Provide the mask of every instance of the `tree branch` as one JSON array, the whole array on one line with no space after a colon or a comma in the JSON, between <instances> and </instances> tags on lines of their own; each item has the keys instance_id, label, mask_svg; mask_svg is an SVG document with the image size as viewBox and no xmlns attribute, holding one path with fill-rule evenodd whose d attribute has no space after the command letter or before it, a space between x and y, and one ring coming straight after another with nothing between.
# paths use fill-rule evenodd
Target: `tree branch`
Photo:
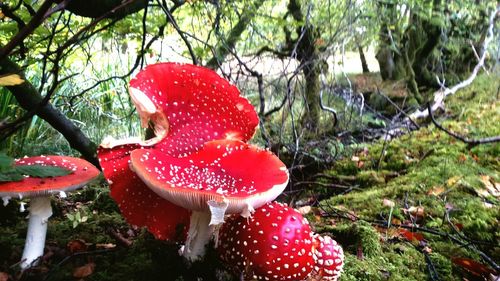
<instances>
[{"instance_id":1,"label":"tree branch","mask_svg":"<svg viewBox=\"0 0 500 281\"><path fill-rule=\"evenodd\" d=\"M21 76L21 77L25 82L19 85L6 87L14 96L22 108L28 111L34 110L37 115L46 121L55 129L63 135L69 143L71 147L80 152L84 158L99 168L99 164L96 155L96 144L89 140L80 129L63 114L51 105L48 101L44 102L44 99L33 85L27 81L20 67L15 63L8 59L0 60L0 74L10 74L15 73Z\"/></svg>"},{"instance_id":2,"label":"tree branch","mask_svg":"<svg viewBox=\"0 0 500 281\"><path fill-rule=\"evenodd\" d=\"M0 48L0 60L7 57L15 47L22 43L24 39L28 36L43 22L46 17L46 14L49 10L53 3L53 0L47 0L42 3L39 9L36 13L31 19L28 24L23 27L4 47Z\"/></svg>"},{"instance_id":3,"label":"tree branch","mask_svg":"<svg viewBox=\"0 0 500 281\"><path fill-rule=\"evenodd\" d=\"M487 55L487 51L489 43L491 42L494 36L493 29L494 29L495 21L497 16L500 12L500 5L498 5L494 11L490 14L489 21L489 25L487 31L487 36L483 44L481 52L481 56L477 64L474 68L470 76L465 80L457 84L451 88L445 87L434 94L434 98L431 107L431 111L433 112L440 108L444 108L444 99L449 95L451 95L463 88L470 85L476 77L479 71L483 66L485 62ZM429 110L426 109L422 110L418 110L410 115L409 118L415 120L415 119L426 118L429 114L428 115Z\"/></svg>"},{"instance_id":4,"label":"tree branch","mask_svg":"<svg viewBox=\"0 0 500 281\"><path fill-rule=\"evenodd\" d=\"M245 31L247 27L255 15L255 13L262 5L265 0L255 0L252 7L249 8L250 11L245 11L241 16L238 22L231 30L226 38L220 41L215 49L213 57L204 65L209 68L214 69L218 68L220 64L235 46L237 41L241 38L241 34Z\"/></svg>"},{"instance_id":5,"label":"tree branch","mask_svg":"<svg viewBox=\"0 0 500 281\"><path fill-rule=\"evenodd\" d=\"M427 106L428 113L430 118L431 118L432 123L439 129L443 131L454 138L459 140L469 145L470 148L480 144L485 144L489 143L500 142L500 136L491 137L479 139L470 139L466 137L457 134L445 128L440 124L436 121L433 115L430 103L428 103Z\"/></svg>"}]
</instances>

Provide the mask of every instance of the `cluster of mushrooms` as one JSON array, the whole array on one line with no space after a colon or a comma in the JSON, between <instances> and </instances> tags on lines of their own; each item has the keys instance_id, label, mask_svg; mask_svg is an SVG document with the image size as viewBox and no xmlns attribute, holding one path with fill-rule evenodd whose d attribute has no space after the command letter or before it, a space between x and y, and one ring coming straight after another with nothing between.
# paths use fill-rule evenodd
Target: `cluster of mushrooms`
<instances>
[{"instance_id":1,"label":"cluster of mushrooms","mask_svg":"<svg viewBox=\"0 0 500 281\"><path fill-rule=\"evenodd\" d=\"M270 280L337 280L342 270L343 262L343 249L331 238L313 233L308 222L300 213L284 204L273 202L288 185L289 175L286 167L272 152L247 143L254 134L259 122L258 116L249 101L241 96L237 88L211 70L194 65L173 63L158 63L147 67L130 81L130 95L140 116L142 125L154 129L155 137L145 141L135 138L120 140L106 138L98 149L98 156L103 173L110 186L111 196L117 203L123 215L130 224L145 227L158 239L183 243L181 255L191 262L203 257L209 241L213 238L221 260L231 269L247 279ZM61 192L60 186L70 186L65 191L83 186L98 175L97 169L81 159L51 158L30 160L39 164L56 166L63 163L75 173L66 176L46 179L25 179L24 187L9 191L6 184L0 184L0 196L31 196L29 229L21 266L27 268L42 255L46 229L46 221L50 215L50 201L42 196ZM64 183L65 177L75 180Z\"/></svg>"},{"instance_id":2,"label":"cluster of mushrooms","mask_svg":"<svg viewBox=\"0 0 500 281\"><path fill-rule=\"evenodd\" d=\"M258 116L249 101L240 95L239 90L212 70L188 64L161 63L147 66L130 83L130 94L140 116L142 126L154 126L155 138L145 141L134 139L118 140L106 139L98 150L98 156L104 175L110 184L111 195L119 205L123 215L131 224L147 227L157 238L183 243L182 256L191 261L202 258L208 242L213 238L221 260L230 268L239 273L247 279L268 280L338 280L343 264L343 250L331 237L314 234L305 218L294 209L273 200L280 195L288 183L289 175L286 166L271 152L247 143L254 134L259 122Z\"/></svg>"}]
</instances>

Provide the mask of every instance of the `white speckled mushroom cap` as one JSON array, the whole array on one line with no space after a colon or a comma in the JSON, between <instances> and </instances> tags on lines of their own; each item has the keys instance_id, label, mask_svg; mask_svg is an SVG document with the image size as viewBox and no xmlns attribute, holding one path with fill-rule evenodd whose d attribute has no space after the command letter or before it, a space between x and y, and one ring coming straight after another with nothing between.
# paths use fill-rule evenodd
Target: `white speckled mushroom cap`
<instances>
[{"instance_id":1,"label":"white speckled mushroom cap","mask_svg":"<svg viewBox=\"0 0 500 281\"><path fill-rule=\"evenodd\" d=\"M146 149L135 150L131 154L131 167L144 182L157 194L173 203L188 209L198 211L208 211L207 201L228 202L227 213L240 213L248 215L249 211L275 199L284 189L288 182L288 171L283 163L275 155L268 151L236 140L215 140L207 143L197 152L186 157L178 158L167 155L156 150Z\"/></svg>"},{"instance_id":2,"label":"white speckled mushroom cap","mask_svg":"<svg viewBox=\"0 0 500 281\"><path fill-rule=\"evenodd\" d=\"M47 196L53 194L59 194L62 192L68 192L82 187L97 177L100 173L98 169L90 163L85 160L78 158L66 156L61 156L50 155L44 156L27 157L15 160L15 165L30 165L53 166L64 168L72 171L69 175L42 178L30 177L25 177L22 181L6 182L0 183L0 197L26 197Z\"/></svg>"}]
</instances>

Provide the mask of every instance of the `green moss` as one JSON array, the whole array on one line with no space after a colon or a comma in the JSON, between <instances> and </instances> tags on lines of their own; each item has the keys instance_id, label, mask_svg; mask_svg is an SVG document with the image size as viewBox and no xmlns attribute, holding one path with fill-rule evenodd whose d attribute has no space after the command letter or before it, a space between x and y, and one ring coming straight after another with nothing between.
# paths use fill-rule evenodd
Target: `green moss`
<instances>
[{"instance_id":1,"label":"green moss","mask_svg":"<svg viewBox=\"0 0 500 281\"><path fill-rule=\"evenodd\" d=\"M344 272L340 280L368 280L372 281L385 280L396 280L409 281L426 280L426 263L423 255L411 245L407 244L388 244L383 247L381 253L377 256L361 259L354 255L346 253Z\"/></svg>"},{"instance_id":2,"label":"green moss","mask_svg":"<svg viewBox=\"0 0 500 281\"><path fill-rule=\"evenodd\" d=\"M477 246L494 260L500 260L498 220L500 216L499 200L486 190L483 177L489 177L492 181L500 182L500 146L492 144L481 145L471 148L431 125L386 143L382 141L366 146L368 153L359 155L364 164L360 169L350 158L341 160L328 172L339 177L347 175L356 179L356 184L362 188L347 194L335 196L320 203L327 213L334 208L347 211L367 220L385 220L389 217L390 207L383 205L384 199L389 199L395 203L391 217L406 225L416 221L419 226L430 228L439 232L457 235L451 225L458 227L460 234L474 241L481 241ZM347 260L343 280L428 280L428 271L424 256L412 246L399 240L395 243L383 238L380 243L373 240L368 245L379 244L382 250L373 250L378 259L366 255L365 260L358 260L355 252L357 243L362 240L354 230L361 224L355 223L349 227L340 222L327 230L338 238L347 250ZM493 93L500 85L493 77L481 76L468 88L447 99L447 120L438 119L445 127L470 138L479 138L500 135L500 102ZM441 280L456 280L461 278L460 272L453 269L450 257L467 257L480 261L479 256L472 250L455 243L444 236L423 233L428 247L433 251L428 255ZM424 208L423 216L416 217L409 212L408 207ZM445 216L448 209L451 226ZM363 246L363 252L370 251ZM408 264L403 260L413 260Z\"/></svg>"}]
</instances>

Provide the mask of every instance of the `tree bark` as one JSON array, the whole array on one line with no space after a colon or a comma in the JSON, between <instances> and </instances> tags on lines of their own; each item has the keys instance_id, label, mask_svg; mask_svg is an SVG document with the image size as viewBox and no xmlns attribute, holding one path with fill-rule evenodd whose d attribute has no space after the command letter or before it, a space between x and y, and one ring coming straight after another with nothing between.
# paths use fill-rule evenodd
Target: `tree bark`
<instances>
[{"instance_id":1,"label":"tree bark","mask_svg":"<svg viewBox=\"0 0 500 281\"><path fill-rule=\"evenodd\" d=\"M125 2L121 0L70 0L67 5L65 9L73 13L80 16L92 18L97 18L105 14L119 6ZM129 3L113 12L105 17L112 18L121 18L139 11L145 8L148 4L149 0L129 0Z\"/></svg>"},{"instance_id":2,"label":"tree bark","mask_svg":"<svg viewBox=\"0 0 500 281\"><path fill-rule=\"evenodd\" d=\"M412 10L409 16L409 24L405 31L399 31L399 36L396 36L398 32L397 27L392 29L394 34L390 34L388 23L383 24L381 28L380 37L381 46L377 54L377 59L379 62L381 75L384 80L405 80L411 93L412 98L415 98L419 103L424 102L419 92L419 86L429 86L433 87L437 86L434 77L429 71L428 64L433 52L441 42L441 31L440 27L429 19L420 15L421 11L416 12ZM434 16L441 15L442 0L432 0L429 6L432 10ZM396 6L392 4L385 4L383 7L389 15L394 15ZM398 41L394 38L402 38ZM389 26L396 26L392 24Z\"/></svg>"},{"instance_id":3,"label":"tree bark","mask_svg":"<svg viewBox=\"0 0 500 281\"><path fill-rule=\"evenodd\" d=\"M357 47L361 62L362 66L362 72L364 73L368 73L370 72L368 66L364 52L362 47L360 43L358 42L356 42Z\"/></svg>"},{"instance_id":4,"label":"tree bark","mask_svg":"<svg viewBox=\"0 0 500 281\"><path fill-rule=\"evenodd\" d=\"M97 167L100 167L96 154L97 145L87 138L83 132L63 114L49 103L41 104L43 98L36 88L27 80L20 66L7 58L0 61L0 75L11 74L19 74L25 82L19 85L6 87L14 96L22 108L28 111L35 110L36 114L51 125L55 129L63 135L69 143L72 148L80 152L85 159L93 164Z\"/></svg>"},{"instance_id":5,"label":"tree bark","mask_svg":"<svg viewBox=\"0 0 500 281\"><path fill-rule=\"evenodd\" d=\"M288 7L289 14L298 22L302 22L305 24L296 28L297 40L291 40L290 32L287 32L287 44L289 49L293 49L293 45L296 45L297 58L300 62L305 81L305 88L306 110L301 118L301 124L309 133L316 133L319 127L321 109L319 100L320 86L321 61L319 55L320 51L317 43L321 33L319 29L308 22L302 11L302 2L299 0L290 0Z\"/></svg>"}]
</instances>

